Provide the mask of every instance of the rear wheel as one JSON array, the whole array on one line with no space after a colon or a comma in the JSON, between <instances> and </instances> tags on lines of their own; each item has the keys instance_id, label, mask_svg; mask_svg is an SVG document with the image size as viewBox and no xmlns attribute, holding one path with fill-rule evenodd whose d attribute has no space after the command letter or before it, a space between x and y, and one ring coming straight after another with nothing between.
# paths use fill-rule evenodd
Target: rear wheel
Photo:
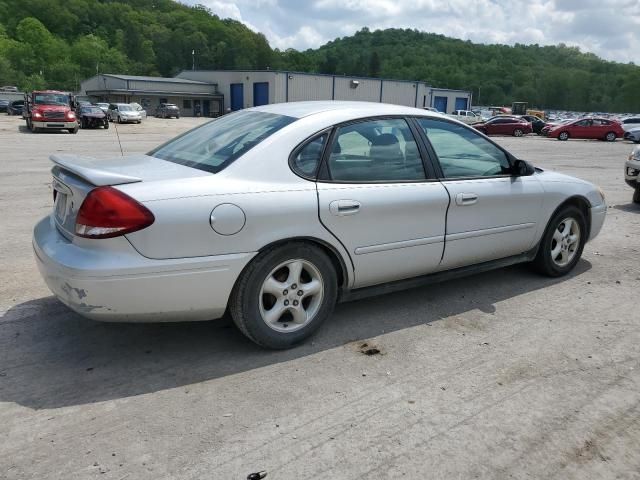
<instances>
[{"instance_id":1,"label":"rear wheel","mask_svg":"<svg viewBox=\"0 0 640 480\"><path fill-rule=\"evenodd\" d=\"M569 133L565 131L561 132L560 133L558 136L558 140L563 141L565 141L569 139Z\"/></svg>"},{"instance_id":2,"label":"rear wheel","mask_svg":"<svg viewBox=\"0 0 640 480\"><path fill-rule=\"evenodd\" d=\"M240 276L232 293L229 306L233 320L244 335L256 343L266 348L279 349L289 348L312 335L329 316L333 310L337 296L337 274L331 261L323 251L307 243L293 243L286 246L265 251L257 256Z\"/></svg>"},{"instance_id":3,"label":"rear wheel","mask_svg":"<svg viewBox=\"0 0 640 480\"><path fill-rule=\"evenodd\" d=\"M640 204L640 184L638 184L635 189L634 194L632 199L634 203L636 203Z\"/></svg>"},{"instance_id":4,"label":"rear wheel","mask_svg":"<svg viewBox=\"0 0 640 480\"><path fill-rule=\"evenodd\" d=\"M558 211L552 218L548 225L540 244L538 252L533 262L534 268L541 273L553 277L558 277L569 273L580 259L587 238L586 220L581 210L574 206L566 206Z\"/></svg>"},{"instance_id":5,"label":"rear wheel","mask_svg":"<svg viewBox=\"0 0 640 480\"><path fill-rule=\"evenodd\" d=\"M616 140L617 136L616 136L615 132L608 132L605 137L606 141L612 142Z\"/></svg>"},{"instance_id":6,"label":"rear wheel","mask_svg":"<svg viewBox=\"0 0 640 480\"><path fill-rule=\"evenodd\" d=\"M522 137L524 133L523 130L519 129L515 129L513 132L513 136L518 137Z\"/></svg>"}]
</instances>

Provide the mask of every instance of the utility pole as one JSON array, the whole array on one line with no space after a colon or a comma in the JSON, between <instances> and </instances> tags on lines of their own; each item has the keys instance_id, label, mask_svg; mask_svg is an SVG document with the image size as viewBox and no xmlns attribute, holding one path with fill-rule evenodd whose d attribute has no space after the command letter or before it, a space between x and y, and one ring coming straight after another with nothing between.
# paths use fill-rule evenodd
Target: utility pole
<instances>
[{"instance_id":1,"label":"utility pole","mask_svg":"<svg viewBox=\"0 0 640 480\"><path fill-rule=\"evenodd\" d=\"M193 48L192 53L192 70L195 71L195 51Z\"/></svg>"}]
</instances>

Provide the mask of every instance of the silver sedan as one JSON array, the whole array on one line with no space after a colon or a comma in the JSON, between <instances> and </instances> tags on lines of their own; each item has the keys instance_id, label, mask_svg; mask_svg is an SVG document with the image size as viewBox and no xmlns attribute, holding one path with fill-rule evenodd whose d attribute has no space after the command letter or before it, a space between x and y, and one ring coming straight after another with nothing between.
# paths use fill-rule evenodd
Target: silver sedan
<instances>
[{"instance_id":1,"label":"silver sedan","mask_svg":"<svg viewBox=\"0 0 640 480\"><path fill-rule=\"evenodd\" d=\"M169 321L214 319L228 312L242 332L254 342L269 348L287 348L307 338L329 317L336 302L409 287L526 261L541 273L552 276L566 275L576 265L586 242L599 234L607 209L602 191L586 181L537 168L514 156L474 129L440 114L406 107L364 102L303 102L263 106L230 114L196 128L143 155L105 160L53 154L54 211L35 226L33 243L39 270L53 293L70 308L91 319L114 321Z\"/></svg>"}]
</instances>

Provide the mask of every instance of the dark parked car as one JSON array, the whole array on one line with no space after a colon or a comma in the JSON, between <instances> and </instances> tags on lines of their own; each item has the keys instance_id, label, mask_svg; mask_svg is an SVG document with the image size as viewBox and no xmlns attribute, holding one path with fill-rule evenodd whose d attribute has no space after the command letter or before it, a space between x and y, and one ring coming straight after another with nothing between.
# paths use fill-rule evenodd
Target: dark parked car
<instances>
[{"instance_id":1,"label":"dark parked car","mask_svg":"<svg viewBox=\"0 0 640 480\"><path fill-rule=\"evenodd\" d=\"M24 100L15 100L17 101L12 101L8 103L7 110L7 115L22 115L24 106Z\"/></svg>"},{"instance_id":2,"label":"dark parked car","mask_svg":"<svg viewBox=\"0 0 640 480\"><path fill-rule=\"evenodd\" d=\"M532 132L532 128L531 123L521 118L512 116L496 116L483 123L472 124L472 127L487 135L511 135L519 137Z\"/></svg>"},{"instance_id":3,"label":"dark parked car","mask_svg":"<svg viewBox=\"0 0 640 480\"><path fill-rule=\"evenodd\" d=\"M8 100L1 100L0 98L0 112L6 112L9 102Z\"/></svg>"},{"instance_id":4,"label":"dark parked car","mask_svg":"<svg viewBox=\"0 0 640 480\"><path fill-rule=\"evenodd\" d=\"M80 106L77 117L81 128L97 128L102 126L107 130L109 127L109 121L107 116L101 108L93 105Z\"/></svg>"},{"instance_id":5,"label":"dark parked car","mask_svg":"<svg viewBox=\"0 0 640 480\"><path fill-rule=\"evenodd\" d=\"M157 109L155 116L161 118L172 118L170 117L180 118L180 111L178 107L174 104L165 103L161 103Z\"/></svg>"},{"instance_id":6,"label":"dark parked car","mask_svg":"<svg viewBox=\"0 0 640 480\"><path fill-rule=\"evenodd\" d=\"M538 135L541 135L543 129L546 125L545 121L538 117L534 115L523 115L520 117L531 123L533 132Z\"/></svg>"},{"instance_id":7,"label":"dark parked car","mask_svg":"<svg viewBox=\"0 0 640 480\"><path fill-rule=\"evenodd\" d=\"M549 131L547 136L551 138L556 138L562 141L572 138L581 139L596 139L601 140L614 141L619 137L623 137L624 131L621 125L618 121L599 118L583 118L566 124L556 126Z\"/></svg>"}]
</instances>

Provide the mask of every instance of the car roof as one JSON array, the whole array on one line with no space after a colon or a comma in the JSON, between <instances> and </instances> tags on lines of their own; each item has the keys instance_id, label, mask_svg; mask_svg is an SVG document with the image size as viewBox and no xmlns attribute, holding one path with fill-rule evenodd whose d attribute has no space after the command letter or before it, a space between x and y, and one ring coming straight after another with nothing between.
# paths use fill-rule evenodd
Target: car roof
<instances>
[{"instance_id":1,"label":"car roof","mask_svg":"<svg viewBox=\"0 0 640 480\"><path fill-rule=\"evenodd\" d=\"M432 112L419 108L373 102L345 101L305 101L301 102L292 102L266 105L249 109L269 113L284 115L296 118L300 118L325 112L339 110L350 110L355 118L366 116L403 115L412 115L442 117L440 113Z\"/></svg>"}]
</instances>

